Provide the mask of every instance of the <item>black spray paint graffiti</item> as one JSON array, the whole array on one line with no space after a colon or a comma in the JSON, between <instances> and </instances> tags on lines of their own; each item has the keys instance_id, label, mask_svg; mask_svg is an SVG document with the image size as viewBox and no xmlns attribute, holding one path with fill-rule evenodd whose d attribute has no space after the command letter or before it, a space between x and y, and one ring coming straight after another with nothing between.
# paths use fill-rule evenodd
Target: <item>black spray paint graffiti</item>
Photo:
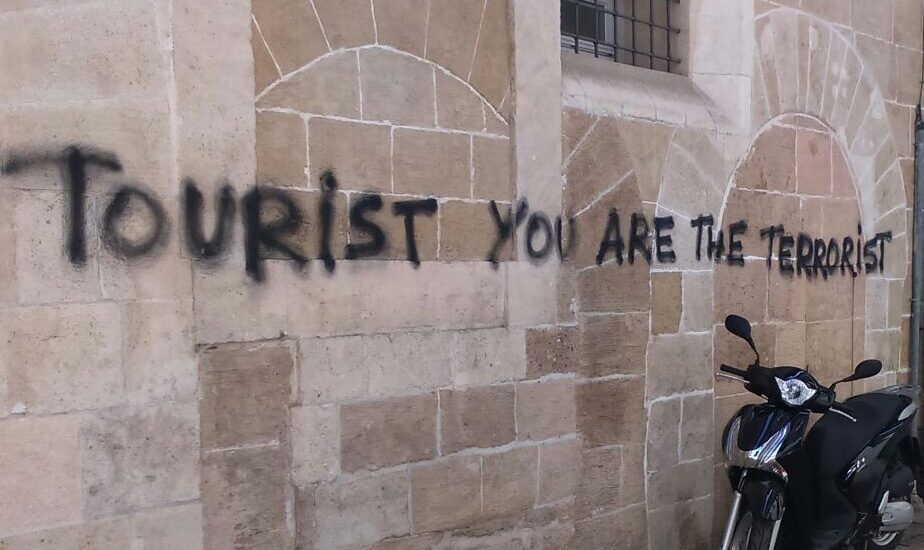
<instances>
[{"instance_id":1,"label":"black spray paint graffiti","mask_svg":"<svg viewBox=\"0 0 924 550\"><path fill-rule=\"evenodd\" d=\"M836 273L857 275L860 270L872 272L884 270L886 245L892 238L891 232L878 233L867 241L860 234L828 239L815 238L803 233L793 236L781 224L759 229L761 238L768 242L767 267L771 268L774 256L780 271L826 278ZM263 250L279 253L300 269L312 260L285 242L287 238L298 231L306 216L286 189L256 185L240 199L247 274L261 282L265 277ZM79 267L87 261L86 222L89 173L99 171L121 174L122 165L113 153L72 146L59 152L10 156L0 167L0 174L17 175L28 169L52 165L58 167L68 196L66 249L70 262ZM104 211L101 230L104 246L119 257L130 259L150 254L163 244L170 225L165 209L155 196L126 180L121 180ZM578 240L575 219L568 218L566 232L560 215L553 222L544 212L531 212L527 199L521 199L504 212L494 200L487 204L494 226L494 240L484 258L497 267L503 246L514 241L525 221L524 242L529 260L539 263L556 251L561 259L568 259ZM612 257L617 264L634 264L639 255L648 263L670 264L678 261L673 246L674 217L654 217L652 225L643 214L631 213L625 242L619 211L613 207L609 213L595 260L600 265ZM230 184L223 184L213 199L216 204L212 234L205 236L203 215L206 200L192 179L183 179L182 212L187 251L194 260L204 262L220 260L231 241L237 204ZM714 232L715 221L711 215L701 215L691 221L691 228L696 229L695 258L702 261L704 255L710 260L740 266L746 262L741 238L750 228L742 219ZM380 194L363 193L351 205L347 214L351 226L367 236L364 241L347 243L343 255L348 261L378 256L386 249L389 236L369 215L382 211L384 203ZM319 229L319 258L329 274L337 268L331 243L335 219L334 198L338 180L330 170L320 177L320 199L316 213ZM437 216L440 204L434 198L394 201L390 214L404 221L407 260L415 266L421 264L414 232L417 216ZM134 212L131 207L145 209L152 223L143 236L130 237L123 232L121 223ZM269 222L261 217L264 206L271 204L283 214Z\"/></svg>"}]
</instances>

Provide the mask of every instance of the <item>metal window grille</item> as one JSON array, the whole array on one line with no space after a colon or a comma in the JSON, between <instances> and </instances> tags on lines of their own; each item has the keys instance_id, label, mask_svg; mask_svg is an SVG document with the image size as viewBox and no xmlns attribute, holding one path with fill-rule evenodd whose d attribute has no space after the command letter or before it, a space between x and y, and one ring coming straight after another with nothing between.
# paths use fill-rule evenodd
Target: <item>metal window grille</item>
<instances>
[{"instance_id":1,"label":"metal window grille","mask_svg":"<svg viewBox=\"0 0 924 550\"><path fill-rule=\"evenodd\" d=\"M562 48L577 53L591 53L596 57L612 59L616 62L667 72L675 71L680 62L672 48L676 49L676 36L680 31L671 24L672 8L680 0L561 0L561 24Z\"/></svg>"}]
</instances>

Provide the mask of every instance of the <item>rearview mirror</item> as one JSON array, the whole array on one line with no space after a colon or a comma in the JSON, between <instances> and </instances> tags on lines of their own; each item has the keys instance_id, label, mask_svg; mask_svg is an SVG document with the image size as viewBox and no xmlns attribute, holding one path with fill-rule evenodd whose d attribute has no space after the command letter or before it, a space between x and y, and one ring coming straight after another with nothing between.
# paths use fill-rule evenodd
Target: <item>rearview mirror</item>
<instances>
[{"instance_id":1,"label":"rearview mirror","mask_svg":"<svg viewBox=\"0 0 924 550\"><path fill-rule=\"evenodd\" d=\"M732 334L746 341L754 352L757 358L757 363L759 363L759 354L757 350L751 334L751 324L746 318L733 314L727 316L724 323L726 329Z\"/></svg>"},{"instance_id":2,"label":"rearview mirror","mask_svg":"<svg viewBox=\"0 0 924 550\"><path fill-rule=\"evenodd\" d=\"M872 359L868 359L859 363L856 367L853 374L832 384L831 388L833 389L838 383L849 382L869 378L879 374L882 368L882 363L878 360Z\"/></svg>"}]
</instances>

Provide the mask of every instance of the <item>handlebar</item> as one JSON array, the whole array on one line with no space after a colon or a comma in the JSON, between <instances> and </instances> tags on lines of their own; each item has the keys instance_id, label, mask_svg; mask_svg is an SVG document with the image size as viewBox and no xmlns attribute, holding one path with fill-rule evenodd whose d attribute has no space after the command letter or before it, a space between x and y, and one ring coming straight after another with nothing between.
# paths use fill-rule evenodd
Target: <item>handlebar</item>
<instances>
[{"instance_id":1,"label":"handlebar","mask_svg":"<svg viewBox=\"0 0 924 550\"><path fill-rule=\"evenodd\" d=\"M747 375L747 371L736 368L728 365L723 364L720 366L720 370L725 372L745 379Z\"/></svg>"}]
</instances>

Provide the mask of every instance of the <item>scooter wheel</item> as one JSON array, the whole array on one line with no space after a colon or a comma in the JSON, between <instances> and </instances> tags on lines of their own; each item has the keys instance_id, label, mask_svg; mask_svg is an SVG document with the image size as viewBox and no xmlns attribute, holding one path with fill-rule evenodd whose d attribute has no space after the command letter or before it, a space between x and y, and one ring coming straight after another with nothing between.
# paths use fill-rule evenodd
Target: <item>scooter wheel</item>
<instances>
[{"instance_id":1,"label":"scooter wheel","mask_svg":"<svg viewBox=\"0 0 924 550\"><path fill-rule=\"evenodd\" d=\"M759 517L755 517L751 511L747 511L739 517L730 546L730 550L769 550L772 536L773 527L773 523Z\"/></svg>"},{"instance_id":2,"label":"scooter wheel","mask_svg":"<svg viewBox=\"0 0 924 550\"><path fill-rule=\"evenodd\" d=\"M890 533L880 533L870 538L866 547L867 550L892 550L898 547L903 537L904 532L892 532Z\"/></svg>"}]
</instances>

